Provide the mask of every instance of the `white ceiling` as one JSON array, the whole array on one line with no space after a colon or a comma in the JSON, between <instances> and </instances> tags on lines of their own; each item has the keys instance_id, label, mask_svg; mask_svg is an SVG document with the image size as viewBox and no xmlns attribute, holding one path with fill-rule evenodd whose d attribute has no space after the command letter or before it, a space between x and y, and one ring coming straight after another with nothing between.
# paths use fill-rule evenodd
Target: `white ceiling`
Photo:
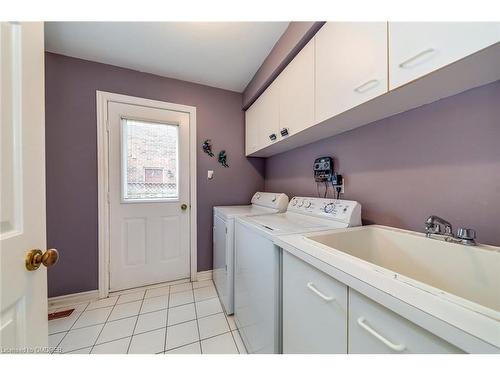
<instances>
[{"instance_id":1,"label":"white ceiling","mask_svg":"<svg viewBox=\"0 0 500 375\"><path fill-rule=\"evenodd\" d=\"M46 22L45 27L45 49L51 52L155 74L235 91L242 92L284 31L289 22L109 22Z\"/></svg>"}]
</instances>

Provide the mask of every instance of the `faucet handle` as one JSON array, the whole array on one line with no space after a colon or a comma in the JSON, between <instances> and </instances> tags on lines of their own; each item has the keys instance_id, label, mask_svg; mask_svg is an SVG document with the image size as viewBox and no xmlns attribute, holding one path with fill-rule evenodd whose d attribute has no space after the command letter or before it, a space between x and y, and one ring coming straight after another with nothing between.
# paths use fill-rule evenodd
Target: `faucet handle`
<instances>
[{"instance_id":1,"label":"faucet handle","mask_svg":"<svg viewBox=\"0 0 500 375\"><path fill-rule=\"evenodd\" d=\"M441 229L440 224L434 223L426 223L425 229L426 227L426 232L429 233L436 234L441 232Z\"/></svg>"},{"instance_id":2,"label":"faucet handle","mask_svg":"<svg viewBox=\"0 0 500 375\"><path fill-rule=\"evenodd\" d=\"M476 236L476 232L474 229L466 228L458 228L456 237L463 240L467 240L471 241L475 240Z\"/></svg>"}]
</instances>

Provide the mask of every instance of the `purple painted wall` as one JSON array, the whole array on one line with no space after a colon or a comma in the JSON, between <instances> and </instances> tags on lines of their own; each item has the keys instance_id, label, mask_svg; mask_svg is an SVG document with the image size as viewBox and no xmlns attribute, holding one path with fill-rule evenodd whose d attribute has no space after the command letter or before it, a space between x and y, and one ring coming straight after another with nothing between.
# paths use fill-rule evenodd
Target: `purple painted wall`
<instances>
[{"instance_id":1,"label":"purple painted wall","mask_svg":"<svg viewBox=\"0 0 500 375\"><path fill-rule=\"evenodd\" d=\"M46 52L46 158L47 190L47 246L58 248L61 254L58 265L50 269L48 279L49 297L98 289L98 262L97 191L96 90L100 90L189 105L197 107L197 139L200 146L197 153L198 173L197 179L198 199L198 271L212 269L212 206L217 205L246 204L256 190L262 190L264 183L264 160L244 158L244 115L241 109L242 94L205 86L54 54ZM217 150L223 148L227 150L230 168L223 168L218 165L216 158L208 158L201 150L201 141L211 137ZM211 182L206 179L207 169L215 169L215 177Z\"/></svg>"},{"instance_id":2,"label":"purple painted wall","mask_svg":"<svg viewBox=\"0 0 500 375\"><path fill-rule=\"evenodd\" d=\"M288 27L275 45L243 92L243 108L247 109L270 84L316 33L322 27L325 22L290 22Z\"/></svg>"},{"instance_id":3,"label":"purple painted wall","mask_svg":"<svg viewBox=\"0 0 500 375\"><path fill-rule=\"evenodd\" d=\"M500 81L492 83L425 106L372 123L368 125L270 158L266 160L266 190L285 192L291 197L295 195L317 196L316 187L312 177L312 163L315 158L325 155L334 155L336 170L346 177L346 191L345 198L359 201L362 205L362 214L365 224L376 223L423 232L424 220L433 213L451 221L455 228L462 226L477 229L479 242L500 246Z\"/></svg>"}]
</instances>

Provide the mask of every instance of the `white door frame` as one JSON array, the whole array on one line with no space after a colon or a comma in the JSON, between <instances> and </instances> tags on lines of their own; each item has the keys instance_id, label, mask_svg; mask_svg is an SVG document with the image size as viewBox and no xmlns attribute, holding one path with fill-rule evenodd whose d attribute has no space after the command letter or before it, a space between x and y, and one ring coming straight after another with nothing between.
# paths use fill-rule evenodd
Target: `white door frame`
<instances>
[{"instance_id":1,"label":"white door frame","mask_svg":"<svg viewBox=\"0 0 500 375\"><path fill-rule=\"evenodd\" d=\"M109 174L108 145L109 125L107 117L108 102L116 102L182 112L189 114L189 158L190 174L189 179L190 215L189 220L190 242L190 275L191 281L196 281L197 275L197 204L196 181L196 107L118 94L96 90L97 118L97 151L98 173L98 236L99 276L98 280L99 298L104 298L108 296L110 279L109 270L110 249L109 244L109 223L110 217L108 196L109 192Z\"/></svg>"}]
</instances>

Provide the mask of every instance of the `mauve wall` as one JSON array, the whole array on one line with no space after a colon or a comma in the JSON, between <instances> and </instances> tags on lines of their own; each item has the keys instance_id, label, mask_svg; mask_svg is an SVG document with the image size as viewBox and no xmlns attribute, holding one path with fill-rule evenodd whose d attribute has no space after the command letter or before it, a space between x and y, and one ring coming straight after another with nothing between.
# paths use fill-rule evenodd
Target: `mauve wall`
<instances>
[{"instance_id":1,"label":"mauve wall","mask_svg":"<svg viewBox=\"0 0 500 375\"><path fill-rule=\"evenodd\" d=\"M198 271L212 269L212 206L217 205L246 204L255 191L263 189L264 160L244 158L244 115L241 109L242 94L205 86L54 54L46 52L46 158L47 190L47 246L58 248L61 254L59 263L48 271L49 297L98 289L97 169L96 118L96 90L106 91L194 106L197 108L197 138L199 147L197 154L198 224ZM218 166L216 158L208 158L201 150L201 142L207 138L213 139L216 151L222 148L227 150L230 169ZM206 179L208 169L215 169L215 177L211 182Z\"/></svg>"},{"instance_id":2,"label":"mauve wall","mask_svg":"<svg viewBox=\"0 0 500 375\"><path fill-rule=\"evenodd\" d=\"M375 223L423 232L424 220L433 213L451 221L455 228L460 226L476 228L480 242L500 246L500 81L493 83L365 126L267 159L265 187L267 191L283 191L291 197L295 195L317 196L316 186L312 178L312 164L314 159L320 156L334 155L336 169L346 177L346 191L345 198L359 201L362 205L362 214L365 224Z\"/></svg>"}]
</instances>

